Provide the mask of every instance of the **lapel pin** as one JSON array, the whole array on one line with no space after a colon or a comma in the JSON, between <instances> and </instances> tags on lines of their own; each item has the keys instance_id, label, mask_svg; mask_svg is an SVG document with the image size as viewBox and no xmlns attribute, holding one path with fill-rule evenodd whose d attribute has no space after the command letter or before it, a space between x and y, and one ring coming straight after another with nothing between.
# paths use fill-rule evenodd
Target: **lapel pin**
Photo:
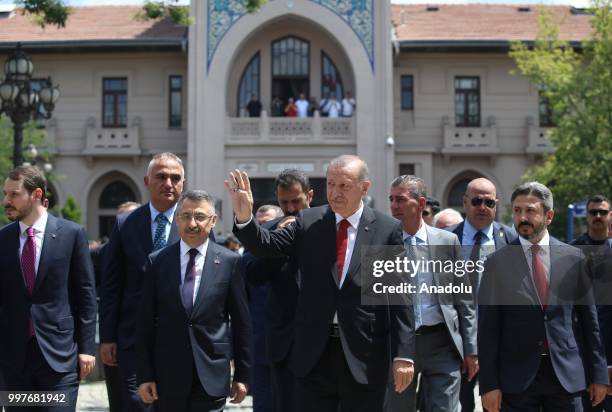
<instances>
[{"instance_id":1,"label":"lapel pin","mask_svg":"<svg viewBox=\"0 0 612 412\"><path fill-rule=\"evenodd\" d=\"M215 263L213 264L218 264L216 265L220 264L220 260L216 257L213 262Z\"/></svg>"},{"instance_id":2,"label":"lapel pin","mask_svg":"<svg viewBox=\"0 0 612 412\"><path fill-rule=\"evenodd\" d=\"M54 240L56 238L56 234L52 233L54 234L51 234L51 236Z\"/></svg>"},{"instance_id":3,"label":"lapel pin","mask_svg":"<svg viewBox=\"0 0 612 412\"><path fill-rule=\"evenodd\" d=\"M367 226L365 226L364 229L367 233L369 231L369 227Z\"/></svg>"}]
</instances>

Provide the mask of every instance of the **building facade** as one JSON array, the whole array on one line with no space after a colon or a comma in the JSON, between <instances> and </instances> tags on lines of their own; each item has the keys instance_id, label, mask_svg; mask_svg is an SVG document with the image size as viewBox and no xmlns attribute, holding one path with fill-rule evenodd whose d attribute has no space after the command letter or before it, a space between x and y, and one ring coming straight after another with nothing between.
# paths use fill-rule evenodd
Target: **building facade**
<instances>
[{"instance_id":1,"label":"building facade","mask_svg":"<svg viewBox=\"0 0 612 412\"><path fill-rule=\"evenodd\" d=\"M388 183L399 173L414 173L424 178L432 195L445 206L460 207L467 180L483 175L497 184L502 204L507 206L512 189L528 167L552 150L545 133L551 125L537 87L512 71L516 69L508 54L509 40L534 40L538 10L528 7L481 5L400 6L373 0L273 0L256 13L247 14L240 2L209 0L192 2L191 11L196 23L186 30L168 21L154 22L135 19L136 7L114 6L76 8L65 29L39 28L19 13L6 13L0 19L0 50L3 59L19 41L33 59L36 79L51 76L62 92L52 119L46 122L47 137L54 153L55 180L51 188L60 204L72 193L81 207L90 238L109 235L116 205L124 200L148 201L143 177L152 154L172 150L185 160L189 188L204 188L218 198L219 231L231 229L231 209L222 184L229 170L237 168L250 172L257 204L274 201L273 178L285 167L299 167L314 179L317 204L325 201L324 173L331 158L344 153L356 153L368 162L373 183L368 201L380 210L387 210ZM284 102L301 94L319 100L334 93L340 99L348 91L356 98L356 110L351 117L329 118L316 113L308 118L278 117L270 105L275 96ZM561 35L578 42L590 33L589 17L567 7L548 8L562 18ZM245 105L254 93L264 106L261 118L245 117Z\"/></svg>"}]
</instances>

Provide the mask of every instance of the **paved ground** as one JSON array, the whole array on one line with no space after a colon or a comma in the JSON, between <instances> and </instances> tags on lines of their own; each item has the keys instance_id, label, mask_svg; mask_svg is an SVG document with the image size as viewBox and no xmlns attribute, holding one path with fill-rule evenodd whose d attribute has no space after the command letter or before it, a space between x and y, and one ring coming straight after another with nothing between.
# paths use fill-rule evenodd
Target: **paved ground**
<instances>
[{"instance_id":1,"label":"paved ground","mask_svg":"<svg viewBox=\"0 0 612 412\"><path fill-rule=\"evenodd\" d=\"M104 412L108 411L108 402L105 383L102 381L97 382L81 384L79 390L79 394L77 406L77 411L98 412ZM248 396L241 405L237 406L228 403L226 410L233 411L237 411L252 412L252 398ZM482 412L479 401L475 412Z\"/></svg>"}]
</instances>

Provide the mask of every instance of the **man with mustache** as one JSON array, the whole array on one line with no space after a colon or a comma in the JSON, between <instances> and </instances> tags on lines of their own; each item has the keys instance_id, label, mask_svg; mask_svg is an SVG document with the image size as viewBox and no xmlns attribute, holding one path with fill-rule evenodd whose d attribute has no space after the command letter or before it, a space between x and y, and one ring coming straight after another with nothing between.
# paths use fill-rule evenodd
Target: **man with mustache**
<instances>
[{"instance_id":1,"label":"man with mustache","mask_svg":"<svg viewBox=\"0 0 612 412\"><path fill-rule=\"evenodd\" d=\"M144 183L150 193L150 201L128 214L118 216L117 221L105 250L103 259L100 298L100 352L103 363L110 366L118 366L123 384L123 404L127 411L150 411L151 407L143 404L137 393L136 370L135 334L144 276L143 267L149 254L179 240L174 219L177 202L182 192L185 180L183 167L181 159L172 153L161 153L154 156L148 165L147 174L144 178Z\"/></svg>"},{"instance_id":2,"label":"man with mustache","mask_svg":"<svg viewBox=\"0 0 612 412\"><path fill-rule=\"evenodd\" d=\"M414 354L414 313L407 306L371 305L362 304L362 288L372 276L361 272L362 247L388 245L394 250L403 246L400 222L366 206L362 200L367 194L370 185L367 164L355 155L343 155L331 160L326 175L328 205L302 210L294 223L273 232L259 226L252 217L253 198L247 173L238 170L232 171L225 183L231 199L236 221L234 232L248 249L258 257L288 256L296 260L300 273L300 289L297 302L291 364L292 370L297 377L296 407L299 412L337 412L338 408L354 412L382 412L386 384L390 366L392 367L396 392L403 392L412 380L414 369L412 362Z\"/></svg>"},{"instance_id":3,"label":"man with mustache","mask_svg":"<svg viewBox=\"0 0 612 412\"><path fill-rule=\"evenodd\" d=\"M488 412L509 411L582 411L582 392L587 388L592 405L600 404L606 395L608 380L605 356L600 335L596 311L587 289L585 263L581 251L550 236L547 230L554 216L552 192L539 182L528 182L517 187L511 196L513 219L519 235L518 239L489 256L486 262L479 295L478 348L480 362L479 385L483 406Z\"/></svg>"},{"instance_id":4,"label":"man with mustache","mask_svg":"<svg viewBox=\"0 0 612 412\"><path fill-rule=\"evenodd\" d=\"M595 281L596 292L600 293L600 297L597 302L598 317L602 338L606 347L606 353L608 365L612 365L612 306L611 307L609 278L612 274L609 272L610 254L610 247L604 245L608 240L608 226L610 218L610 200L599 193L589 198L586 205L587 215L587 232L570 243L580 247L593 263L592 268L592 275L598 278ZM585 411L594 412L600 412L604 410L612 410L612 397L608 395L603 403L592 407L590 401L586 395L583 399L583 404ZM608 374L612 377L612 366L608 370Z\"/></svg>"},{"instance_id":5,"label":"man with mustache","mask_svg":"<svg viewBox=\"0 0 612 412\"><path fill-rule=\"evenodd\" d=\"M13 222L0 229L0 244L3 251L0 255L0 331L0 372L3 376L5 390L15 393L23 391L62 391L66 397L63 405L40 405L35 410L48 411L75 411L79 382L91 372L95 364L96 299L94 273L85 231L82 227L72 222L55 217L47 212L45 205L47 183L43 173L33 166L20 166L10 171L5 181L3 203L8 218ZM6 407L8 411L24 409L17 406Z\"/></svg>"},{"instance_id":6,"label":"man with mustache","mask_svg":"<svg viewBox=\"0 0 612 412\"><path fill-rule=\"evenodd\" d=\"M253 412L291 412L294 408L294 397L295 377L289 368L289 356L293 342L294 316L297 302L299 277L296 260L285 257L269 258L257 258L248 251L244 256L245 274L250 284L249 288L255 338L255 377L253 385ZM264 224L256 217L258 223L268 230L279 229L295 221L300 211L309 208L314 195L308 178L304 172L294 169L286 169L277 176L275 183L275 191L281 210L281 218L274 219ZM259 357L269 361L269 366L257 365ZM268 295L264 302L260 302L258 292ZM256 315L262 311L261 303L265 306L264 317ZM272 388L266 387L266 382Z\"/></svg>"},{"instance_id":7,"label":"man with mustache","mask_svg":"<svg viewBox=\"0 0 612 412\"><path fill-rule=\"evenodd\" d=\"M497 212L498 199L495 184L486 178L476 178L468 183L463 200L463 207L465 214L465 220L461 223L445 228L457 235L462 246L465 259L475 261L486 258L491 253L505 246L516 238L516 233L510 228L494 220ZM473 412L475 408L474 391L477 379L468 379L467 368L464 367L461 382L460 396L461 410L465 412ZM477 271L473 271L469 274L475 300L477 302L478 290L482 274Z\"/></svg>"}]
</instances>

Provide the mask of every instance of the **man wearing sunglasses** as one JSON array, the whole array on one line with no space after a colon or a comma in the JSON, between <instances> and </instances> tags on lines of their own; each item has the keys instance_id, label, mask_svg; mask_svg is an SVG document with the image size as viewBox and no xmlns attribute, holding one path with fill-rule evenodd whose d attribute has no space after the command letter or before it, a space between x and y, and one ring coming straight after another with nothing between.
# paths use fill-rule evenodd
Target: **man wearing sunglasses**
<instances>
[{"instance_id":1,"label":"man wearing sunglasses","mask_svg":"<svg viewBox=\"0 0 612 412\"><path fill-rule=\"evenodd\" d=\"M464 222L445 228L457 235L461 243L465 259L475 260L483 259L488 255L501 248L515 239L517 235L514 230L494 220L496 215L496 208L498 201L495 185L489 180L485 178L478 178L469 182L463 200L464 211L466 216ZM463 372L460 395L461 410L465 412L473 412L475 407L474 390L477 378L468 380L468 375ZM473 288L474 297L477 297L481 273L475 271L469 275Z\"/></svg>"},{"instance_id":2,"label":"man wearing sunglasses","mask_svg":"<svg viewBox=\"0 0 612 412\"><path fill-rule=\"evenodd\" d=\"M609 275L604 272L610 267L601 264L605 262L610 262L610 249L603 245L608 241L610 217L610 200L601 194L597 194L588 199L586 207L587 213L587 232L574 240L571 244L582 248L585 254L590 255L592 262L596 262L592 268L594 277L599 278L600 286L608 283L600 277ZM609 298L597 298L599 304L597 308L600 330L606 351L608 366L612 365L612 333L610 329L612 325L612 306L600 304L609 302ZM585 412L599 412L605 410L612 410L612 396L607 396L603 402L593 407L586 394L583 398L583 407ZM612 367L608 367L608 374L612 377ZM597 292L603 292L600 288ZM604 295L610 295L605 291Z\"/></svg>"}]
</instances>

